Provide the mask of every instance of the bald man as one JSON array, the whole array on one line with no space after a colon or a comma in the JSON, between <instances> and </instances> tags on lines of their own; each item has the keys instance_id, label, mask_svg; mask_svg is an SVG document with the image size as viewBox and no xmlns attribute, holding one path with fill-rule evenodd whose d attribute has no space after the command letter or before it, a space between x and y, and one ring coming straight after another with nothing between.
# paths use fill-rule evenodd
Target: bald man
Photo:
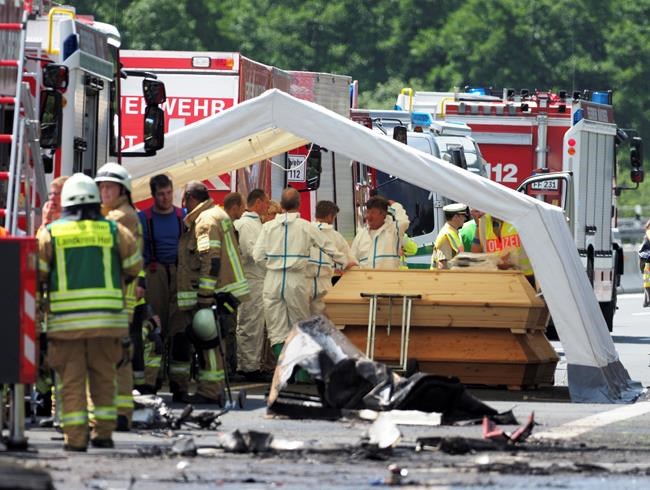
<instances>
[{"instance_id":1,"label":"bald man","mask_svg":"<svg viewBox=\"0 0 650 490\"><path fill-rule=\"evenodd\" d=\"M278 358L291 327L297 322L310 317L310 296L312 279L307 277L306 272L311 248L316 247L329 256L343 269L356 264L348 262L348 257L334 246L325 235L308 221L301 218L299 214L300 198L299 192L292 188L287 188L282 192L281 205L284 212L264 224L253 251L253 258L256 263L263 264L267 270L264 281L263 296L266 324L272 349Z\"/></svg>"}]
</instances>

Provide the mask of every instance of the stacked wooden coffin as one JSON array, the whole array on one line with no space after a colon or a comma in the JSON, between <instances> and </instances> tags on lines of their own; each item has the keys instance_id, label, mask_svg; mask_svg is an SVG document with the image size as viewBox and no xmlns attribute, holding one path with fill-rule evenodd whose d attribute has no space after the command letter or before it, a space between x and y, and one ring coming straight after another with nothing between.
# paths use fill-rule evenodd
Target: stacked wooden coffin
<instances>
[{"instance_id":1,"label":"stacked wooden coffin","mask_svg":"<svg viewBox=\"0 0 650 490\"><path fill-rule=\"evenodd\" d=\"M401 366L416 361L421 372L458 377L463 383L504 386L513 389L552 385L558 357L545 335L549 314L544 301L519 271L491 271L455 269L444 271L412 270L389 271L375 270L353 270L346 273L326 297L327 315L360 350L371 353L375 360L400 366L400 352L403 358ZM406 351L401 336L403 295L413 296L408 345ZM367 295L378 295L374 347L368 345L369 305L372 299ZM390 299L380 295L391 295Z\"/></svg>"}]
</instances>

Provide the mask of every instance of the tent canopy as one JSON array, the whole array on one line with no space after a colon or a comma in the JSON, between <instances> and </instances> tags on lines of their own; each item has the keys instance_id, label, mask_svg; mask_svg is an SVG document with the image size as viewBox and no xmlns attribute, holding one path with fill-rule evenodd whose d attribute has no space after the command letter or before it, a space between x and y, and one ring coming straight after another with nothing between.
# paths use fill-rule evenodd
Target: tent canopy
<instances>
[{"instance_id":1,"label":"tent canopy","mask_svg":"<svg viewBox=\"0 0 650 490\"><path fill-rule=\"evenodd\" d=\"M404 145L313 103L300 100L278 90L269 90L260 96L215 115L166 135L165 148L150 158L129 159L125 165L134 178L134 200L149 198L148 177L163 171L171 176L176 186L181 186L190 180L202 180L232 171L311 142L365 163L410 183L504 219L516 227L534 269L564 349L568 365L569 391L574 402L626 402L635 400L642 391L640 384L633 382L620 362L597 301L586 275L562 210L456 167L440 159Z\"/></svg>"}]
</instances>

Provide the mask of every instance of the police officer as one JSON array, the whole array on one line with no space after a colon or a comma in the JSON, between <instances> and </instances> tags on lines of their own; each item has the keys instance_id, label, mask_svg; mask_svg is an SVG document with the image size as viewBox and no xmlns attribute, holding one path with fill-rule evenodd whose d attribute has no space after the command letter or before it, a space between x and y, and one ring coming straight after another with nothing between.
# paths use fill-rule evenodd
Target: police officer
<instances>
[{"instance_id":1,"label":"police officer","mask_svg":"<svg viewBox=\"0 0 650 490\"><path fill-rule=\"evenodd\" d=\"M185 312L186 325L191 326L197 310L216 306L223 325L235 324L238 301L247 300L250 289L243 271L232 222L224 210L214 204L205 185L194 180L186 185L183 201L188 213L184 220L186 230L180 238L178 260L178 307ZM199 367L197 393L193 396L188 396L191 352L192 329L188 328L186 334L176 333L172 339L170 370L170 384L176 400L202 404L219 404L223 402L221 395L224 378L223 361L214 347L209 347L196 339L194 346L199 352Z\"/></svg>"},{"instance_id":2,"label":"police officer","mask_svg":"<svg viewBox=\"0 0 650 490\"><path fill-rule=\"evenodd\" d=\"M465 250L459 232L467 218L468 206L462 203L452 203L443 207L446 222L439 232L434 243L434 249L431 261L431 269L448 269L448 261Z\"/></svg>"},{"instance_id":3,"label":"police officer","mask_svg":"<svg viewBox=\"0 0 650 490\"><path fill-rule=\"evenodd\" d=\"M95 180L99 187L102 204L102 211L107 218L123 225L133 234L140 252L143 250L142 229L138 216L131 199L131 176L124 167L116 163L107 163L98 170ZM131 359L127 359L118 367L118 383L117 404L118 410L117 431L130 431L133 410L133 396L134 374ZM128 285L125 295L127 311L129 318L131 339L141 336L141 325L134 323L134 311L137 303L143 299L146 291L144 270L140 269L138 280ZM142 371L140 376L145 376Z\"/></svg>"},{"instance_id":4,"label":"police officer","mask_svg":"<svg viewBox=\"0 0 650 490\"><path fill-rule=\"evenodd\" d=\"M123 284L134 281L142 267L142 257L132 234L122 225L106 219L101 215L99 189L90 177L80 173L72 176L63 186L61 200L63 210L62 217L39 230L39 277L46 287L49 306L46 321L48 344L48 362L56 372L59 383L61 422L64 433L64 449L74 451L85 451L88 443L87 388L95 410L90 443L96 447L113 447L112 432L115 426L117 414L115 400L116 365L122 355L122 338L128 334L128 316L124 302Z\"/></svg>"}]
</instances>

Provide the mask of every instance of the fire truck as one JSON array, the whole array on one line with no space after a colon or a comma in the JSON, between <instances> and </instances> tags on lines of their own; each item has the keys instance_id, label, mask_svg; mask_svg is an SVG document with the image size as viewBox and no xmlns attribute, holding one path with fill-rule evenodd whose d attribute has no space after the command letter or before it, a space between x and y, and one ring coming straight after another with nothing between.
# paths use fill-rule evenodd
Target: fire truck
<instances>
[{"instance_id":1,"label":"fire truck","mask_svg":"<svg viewBox=\"0 0 650 490\"><path fill-rule=\"evenodd\" d=\"M72 7L51 6L45 1L0 1L0 218L9 235L0 240L3 273L12 280L3 281L1 296L7 320L3 325L3 342L0 351L0 383L13 384L10 441L13 445L24 445L23 426L24 421L23 384L34 383L38 356L36 346L36 242L33 235L40 222L40 208L47 198L48 184L54 177L80 172L93 176L97 168L108 161L119 161L128 154L122 152L119 145L121 115L119 101L121 77L130 75L120 69L119 55L120 37L114 26L93 21L92 17L79 16ZM136 156L153 154L165 144L162 129L165 116L158 105L164 100L164 87L159 81L137 77L140 81L147 105L139 122L145 134L145 150ZM0 429L5 399L4 389L0 398Z\"/></svg>"},{"instance_id":2,"label":"fire truck","mask_svg":"<svg viewBox=\"0 0 650 490\"><path fill-rule=\"evenodd\" d=\"M302 99L317 103L348 118L350 103L350 77L332 74L297 71L287 71L260 63L235 52L204 52L123 50L121 54L122 63L126 69L155 74L165 84L167 99L162 106L166 116L166 132L190 125L261 94L268 89L276 88ZM291 185L301 190L301 215L311 218L317 199L335 200L341 209L338 227L351 240L355 231L350 160L314 145L307 145L266 161L257 163L246 169L223 175L215 175L205 182L216 202L222 202L227 193L237 191L245 195L254 188L263 188L272 196L278 198L284 186ZM124 124L122 145L125 150L142 141L142 129L139 121L145 108L141 92L136 84L127 79L124 84L121 101ZM138 206L147 205L151 200L138 202ZM177 185L177 194L182 189Z\"/></svg>"},{"instance_id":3,"label":"fire truck","mask_svg":"<svg viewBox=\"0 0 650 490\"><path fill-rule=\"evenodd\" d=\"M623 272L623 249L613 238L612 228L616 227L616 198L626 187L617 185L617 152L625 145L629 145L631 169L630 177L636 188L643 181L642 158L642 141L633 131L620 129L615 123L611 92L582 91L570 94L563 90L556 93L536 91L506 89L497 97L482 89L472 89L468 93L414 92L410 89L403 89L397 100L397 106L412 111L427 111L437 118L469 125L487 163L489 177L502 184L564 209L578 250L611 332L617 300L616 290Z\"/></svg>"}]
</instances>

